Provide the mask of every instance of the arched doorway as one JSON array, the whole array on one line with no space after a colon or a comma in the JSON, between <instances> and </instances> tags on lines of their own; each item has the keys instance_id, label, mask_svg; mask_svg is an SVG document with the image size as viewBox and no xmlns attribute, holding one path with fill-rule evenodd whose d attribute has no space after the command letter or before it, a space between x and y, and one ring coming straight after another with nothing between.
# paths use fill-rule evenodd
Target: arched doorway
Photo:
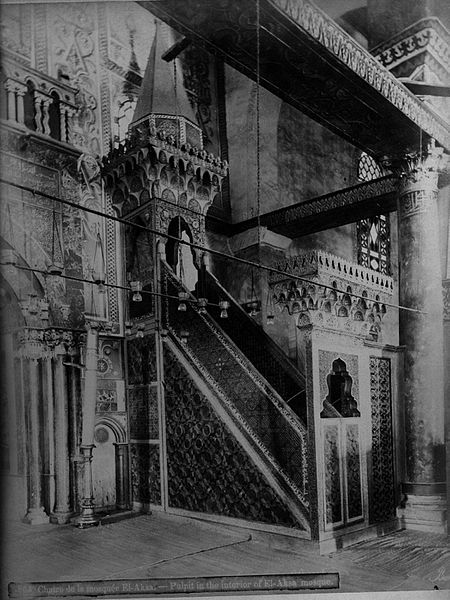
<instances>
[{"instance_id":1,"label":"arched doorway","mask_svg":"<svg viewBox=\"0 0 450 600\"><path fill-rule=\"evenodd\" d=\"M129 503L128 494L128 446L125 432L121 425L111 418L104 417L95 425L94 438L95 447L93 451L93 460L92 465L94 502L96 511L101 512L127 508Z\"/></svg>"},{"instance_id":2,"label":"arched doorway","mask_svg":"<svg viewBox=\"0 0 450 600\"><path fill-rule=\"evenodd\" d=\"M198 280L198 267L194 251L191 247L186 244L180 244L173 239L169 238L166 244L166 259L169 264L190 291L194 290ZM175 217L170 223L168 229L168 235L179 238L183 241L193 243L193 237L190 229L185 220L181 217Z\"/></svg>"}]
</instances>

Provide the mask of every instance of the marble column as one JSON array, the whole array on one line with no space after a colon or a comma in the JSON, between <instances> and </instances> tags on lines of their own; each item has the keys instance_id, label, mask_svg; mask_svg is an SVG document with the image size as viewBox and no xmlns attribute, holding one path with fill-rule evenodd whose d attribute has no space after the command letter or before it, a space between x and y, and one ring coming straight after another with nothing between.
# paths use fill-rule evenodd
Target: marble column
<instances>
[{"instance_id":1,"label":"marble column","mask_svg":"<svg viewBox=\"0 0 450 600\"><path fill-rule=\"evenodd\" d=\"M69 417L68 394L68 383L66 375L66 368L64 364L65 354L57 354L54 363L55 405L54 409L55 437L55 476L56 498L54 510L50 516L50 520L54 523L63 524L68 522L72 513L70 505L70 475L69 452Z\"/></svg>"},{"instance_id":2,"label":"marble column","mask_svg":"<svg viewBox=\"0 0 450 600\"><path fill-rule=\"evenodd\" d=\"M129 471L128 462L129 458L128 447L128 442L119 442L114 444L115 448L116 485L116 504L118 509L129 509Z\"/></svg>"},{"instance_id":3,"label":"marble column","mask_svg":"<svg viewBox=\"0 0 450 600\"><path fill-rule=\"evenodd\" d=\"M28 508L26 516L24 518L24 522L34 525L48 523L49 519L44 509L42 501L40 445L39 435L40 429L39 411L40 395L40 361L36 358L32 358L27 361L29 369L29 438L27 450L28 450Z\"/></svg>"},{"instance_id":4,"label":"marble column","mask_svg":"<svg viewBox=\"0 0 450 600\"><path fill-rule=\"evenodd\" d=\"M417 311L400 310L400 343L405 346L404 384L405 448L405 477L401 487L406 497L406 508L400 513L405 527L433 531L444 531L445 487L444 402L443 317L442 278L440 259L439 226L437 203L439 165L442 153L431 143L426 152L408 157L407 166L402 177L398 202L400 277L399 286L400 304Z\"/></svg>"},{"instance_id":5,"label":"marble column","mask_svg":"<svg viewBox=\"0 0 450 600\"><path fill-rule=\"evenodd\" d=\"M98 338L98 324L94 322L88 325L86 341L86 348L84 386L84 391L82 403L82 436L80 450L82 457L83 487L83 496L81 500L81 514L74 524L81 528L85 528L98 525L99 520L95 515L95 510L92 475L92 466L94 443L95 416L97 385Z\"/></svg>"}]
</instances>

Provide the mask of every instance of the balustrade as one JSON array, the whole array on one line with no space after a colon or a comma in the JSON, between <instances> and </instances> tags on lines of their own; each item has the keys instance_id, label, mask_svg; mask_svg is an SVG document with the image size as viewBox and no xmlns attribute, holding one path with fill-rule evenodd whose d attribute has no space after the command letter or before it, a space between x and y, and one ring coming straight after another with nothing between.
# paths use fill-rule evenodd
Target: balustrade
<instances>
[{"instance_id":1,"label":"balustrade","mask_svg":"<svg viewBox=\"0 0 450 600\"><path fill-rule=\"evenodd\" d=\"M40 134L49 136L59 141L72 144L71 133L72 120L77 111L75 103L75 97L77 90L58 80L7 59L3 63L4 73L3 83L5 96L6 117L8 121L18 123Z\"/></svg>"}]
</instances>

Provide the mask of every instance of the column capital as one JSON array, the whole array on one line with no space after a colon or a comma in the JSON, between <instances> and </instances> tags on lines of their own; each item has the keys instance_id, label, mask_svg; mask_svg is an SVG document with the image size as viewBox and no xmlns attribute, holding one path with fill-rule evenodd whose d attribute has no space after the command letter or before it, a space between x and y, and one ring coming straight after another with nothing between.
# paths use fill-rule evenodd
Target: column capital
<instances>
[{"instance_id":1,"label":"column capital","mask_svg":"<svg viewBox=\"0 0 450 600\"><path fill-rule=\"evenodd\" d=\"M391 167L400 179L399 195L402 196L411 192L435 192L438 188L438 180L439 174L445 171L448 165L448 156L444 154L444 148L436 146L434 140L431 140L425 149L418 151L406 154L402 158L392 161Z\"/></svg>"},{"instance_id":2,"label":"column capital","mask_svg":"<svg viewBox=\"0 0 450 600\"><path fill-rule=\"evenodd\" d=\"M19 346L18 349L18 355L23 358L32 359L47 358L43 337L44 331L41 329L25 328L19 332L18 337Z\"/></svg>"}]
</instances>

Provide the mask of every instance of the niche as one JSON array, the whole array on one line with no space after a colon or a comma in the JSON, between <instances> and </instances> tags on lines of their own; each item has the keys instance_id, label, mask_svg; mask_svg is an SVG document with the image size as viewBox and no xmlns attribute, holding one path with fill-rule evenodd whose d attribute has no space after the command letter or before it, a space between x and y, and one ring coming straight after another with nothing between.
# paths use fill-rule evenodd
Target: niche
<instances>
[{"instance_id":1,"label":"niche","mask_svg":"<svg viewBox=\"0 0 450 600\"><path fill-rule=\"evenodd\" d=\"M332 362L332 372L328 374L327 378L328 394L323 403L323 408L320 414L321 418L339 418L360 417L360 413L357 407L357 403L351 393L353 381L347 370L346 364L342 359L338 358Z\"/></svg>"}]
</instances>

